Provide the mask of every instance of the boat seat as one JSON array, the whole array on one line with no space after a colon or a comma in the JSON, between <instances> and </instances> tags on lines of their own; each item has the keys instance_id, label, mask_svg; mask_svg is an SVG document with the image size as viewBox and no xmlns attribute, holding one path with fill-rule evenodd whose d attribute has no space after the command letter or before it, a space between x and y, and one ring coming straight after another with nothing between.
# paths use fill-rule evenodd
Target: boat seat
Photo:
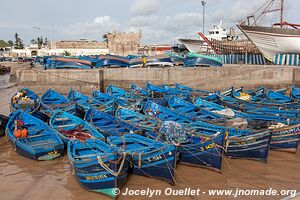
<instances>
[{"instance_id":1,"label":"boat seat","mask_svg":"<svg viewBox=\"0 0 300 200\"><path fill-rule=\"evenodd\" d=\"M62 128L67 127L76 126L78 124L67 124L65 125L56 125L57 128Z\"/></svg>"},{"instance_id":2,"label":"boat seat","mask_svg":"<svg viewBox=\"0 0 300 200\"><path fill-rule=\"evenodd\" d=\"M26 139L28 139L40 137L47 136L44 134L36 134L38 135L34 135L26 137Z\"/></svg>"},{"instance_id":3,"label":"boat seat","mask_svg":"<svg viewBox=\"0 0 300 200\"><path fill-rule=\"evenodd\" d=\"M44 140L42 141L37 141L29 143L27 143L27 145L35 148L49 148L49 146L56 144L52 141L54 140Z\"/></svg>"},{"instance_id":4,"label":"boat seat","mask_svg":"<svg viewBox=\"0 0 300 200\"><path fill-rule=\"evenodd\" d=\"M69 118L56 118L55 121L65 121L69 120Z\"/></svg>"},{"instance_id":5,"label":"boat seat","mask_svg":"<svg viewBox=\"0 0 300 200\"><path fill-rule=\"evenodd\" d=\"M74 156L75 159L87 158L95 156L99 156L101 154L88 154L88 155Z\"/></svg>"}]
</instances>

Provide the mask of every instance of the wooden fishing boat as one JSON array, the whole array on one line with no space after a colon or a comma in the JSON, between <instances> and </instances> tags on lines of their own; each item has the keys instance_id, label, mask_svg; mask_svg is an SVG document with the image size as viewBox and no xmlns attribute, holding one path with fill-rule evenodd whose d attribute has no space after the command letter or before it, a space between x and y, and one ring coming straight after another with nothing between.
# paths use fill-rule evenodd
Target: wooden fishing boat
<instances>
[{"instance_id":1,"label":"wooden fishing boat","mask_svg":"<svg viewBox=\"0 0 300 200\"><path fill-rule=\"evenodd\" d=\"M266 118L265 116L259 115L255 115L255 117L253 114L249 115L250 116L257 119L253 123L251 127L260 129L260 127L266 128L270 128L271 127L272 134L270 147L272 150L276 150L294 152L297 150L299 137L299 127L298 129L299 124L291 125L288 126L286 125L282 127L276 127L276 122L268 121L272 123L265 123L271 118ZM225 109L225 108L217 104L215 104L211 102L207 102L198 98L196 102L196 105L203 106L207 108L210 108L214 110L220 110ZM251 125L251 120L247 122ZM275 126L274 125L272 129L272 124L274 124ZM219 129L215 129L216 132Z\"/></svg>"},{"instance_id":2,"label":"wooden fishing boat","mask_svg":"<svg viewBox=\"0 0 300 200\"><path fill-rule=\"evenodd\" d=\"M41 104L40 102L40 98L36 93L31 90L27 89L29 88L24 88L17 92L11 99L11 109L13 112L20 109L21 110L31 113L39 109Z\"/></svg>"},{"instance_id":3,"label":"wooden fishing boat","mask_svg":"<svg viewBox=\"0 0 300 200\"><path fill-rule=\"evenodd\" d=\"M277 150L290 152L295 153L297 152L298 145L300 140L300 124L296 125L288 126L285 126L280 128L270 129L272 130L271 149L273 150Z\"/></svg>"},{"instance_id":4,"label":"wooden fishing boat","mask_svg":"<svg viewBox=\"0 0 300 200\"><path fill-rule=\"evenodd\" d=\"M93 125L102 133L107 137L110 136L121 136L121 135L135 131L136 129L130 125L113 116L101 111L93 109L91 109L86 112L84 119L88 122Z\"/></svg>"},{"instance_id":5,"label":"wooden fishing boat","mask_svg":"<svg viewBox=\"0 0 300 200\"><path fill-rule=\"evenodd\" d=\"M220 67L224 64L222 64L222 60L219 58L212 57L210 56L193 53L188 53L188 55L184 60L184 67L195 67L199 66L214 67Z\"/></svg>"},{"instance_id":6,"label":"wooden fishing boat","mask_svg":"<svg viewBox=\"0 0 300 200\"><path fill-rule=\"evenodd\" d=\"M23 111L17 110L11 117L7 125L6 132L7 136L11 142L16 152L25 157L35 160L50 160L54 159L63 155L64 149L64 145L62 141L52 128L39 119Z\"/></svg>"},{"instance_id":7,"label":"wooden fishing boat","mask_svg":"<svg viewBox=\"0 0 300 200\"><path fill-rule=\"evenodd\" d=\"M77 179L82 187L90 191L97 192L111 197L115 199L117 196L116 190L120 189L124 184L125 180L126 181L129 164L128 165L129 156L124 153L121 154L116 151L116 149L105 143L99 140L89 139L84 142L77 140L68 143L68 157L70 162L73 167L74 172Z\"/></svg>"},{"instance_id":8,"label":"wooden fishing boat","mask_svg":"<svg viewBox=\"0 0 300 200\"><path fill-rule=\"evenodd\" d=\"M291 86L291 94L290 94L292 98L299 100L300 100L300 88L294 87L296 86Z\"/></svg>"},{"instance_id":9,"label":"wooden fishing boat","mask_svg":"<svg viewBox=\"0 0 300 200\"><path fill-rule=\"evenodd\" d=\"M199 108L192 103L184 100L177 96L170 96L170 98L168 98L168 104L171 109L183 115L186 115L193 118L197 118L198 119L207 121L215 119L223 119L226 117L225 116L212 112L203 108Z\"/></svg>"},{"instance_id":10,"label":"wooden fishing boat","mask_svg":"<svg viewBox=\"0 0 300 200\"><path fill-rule=\"evenodd\" d=\"M48 59L48 64L46 67L46 69L83 69L90 69L94 67L90 61L74 58L58 57L51 57L49 58Z\"/></svg>"},{"instance_id":11,"label":"wooden fishing boat","mask_svg":"<svg viewBox=\"0 0 300 200\"><path fill-rule=\"evenodd\" d=\"M83 94L78 91L71 89L68 94L67 98L72 102L76 103L81 106L85 109L87 110L91 108L91 102L88 96Z\"/></svg>"},{"instance_id":12,"label":"wooden fishing boat","mask_svg":"<svg viewBox=\"0 0 300 200\"><path fill-rule=\"evenodd\" d=\"M175 183L176 154L176 148L172 145L165 144L136 134L126 134L120 137L118 136L112 136L107 138L107 142L111 145L115 146L123 152L131 155L131 159L130 163L134 174L152 177L165 180L171 183Z\"/></svg>"},{"instance_id":13,"label":"wooden fishing boat","mask_svg":"<svg viewBox=\"0 0 300 200\"><path fill-rule=\"evenodd\" d=\"M189 142L185 144L181 144L178 148L178 150L180 153L179 163L181 164L192 165L212 169L217 171L221 171L222 166L222 162L223 152L225 140L224 134L219 134L217 135L212 137L202 136L204 137L198 136L193 136L189 138Z\"/></svg>"},{"instance_id":14,"label":"wooden fishing boat","mask_svg":"<svg viewBox=\"0 0 300 200\"><path fill-rule=\"evenodd\" d=\"M184 85L177 83L176 82L175 88L182 91L187 92L194 94L201 95L208 95L212 93L209 91L204 90L194 89L185 85Z\"/></svg>"},{"instance_id":15,"label":"wooden fishing boat","mask_svg":"<svg viewBox=\"0 0 300 200\"><path fill-rule=\"evenodd\" d=\"M223 133L229 133L229 138L228 138L226 155L231 157L242 158L255 159L262 160L266 161L267 159L271 136L271 131L268 130L259 132L252 132L249 130L242 130L220 126L208 123L205 123L199 120L195 121L188 116L181 115L169 109L151 102L147 102L143 110L146 115L149 115L155 118L158 118L164 121L167 120L173 121L179 123L188 128L200 134L205 135L212 135L218 132Z\"/></svg>"},{"instance_id":16,"label":"wooden fishing boat","mask_svg":"<svg viewBox=\"0 0 300 200\"><path fill-rule=\"evenodd\" d=\"M41 106L43 111L47 113L51 114L56 110L61 109L59 110L64 110L71 106L71 104L69 100L65 97L56 91L52 89L48 89L41 97Z\"/></svg>"},{"instance_id":17,"label":"wooden fishing boat","mask_svg":"<svg viewBox=\"0 0 300 200\"><path fill-rule=\"evenodd\" d=\"M198 133L193 133L176 122L164 121L158 132L156 132L156 139L162 141L166 143L172 143L176 145L180 154L179 159L179 163L184 164L191 165L208 168L214 170L221 171L223 152L225 140L224 134L219 133L209 137Z\"/></svg>"},{"instance_id":18,"label":"wooden fishing boat","mask_svg":"<svg viewBox=\"0 0 300 200\"><path fill-rule=\"evenodd\" d=\"M131 105L126 101L122 99L116 98L112 96L107 94L108 93L103 93L99 91L93 91L92 96L92 101L98 105L96 110L100 110L108 113L112 115L114 115L114 113L118 106L122 106L127 107Z\"/></svg>"},{"instance_id":19,"label":"wooden fishing boat","mask_svg":"<svg viewBox=\"0 0 300 200\"><path fill-rule=\"evenodd\" d=\"M154 119L158 119L162 121L173 121L181 124L185 126L194 121L192 118L187 116L181 115L180 114L165 107L155 103L151 101L148 101L143 108L143 113L148 116Z\"/></svg>"},{"instance_id":20,"label":"wooden fishing boat","mask_svg":"<svg viewBox=\"0 0 300 200\"><path fill-rule=\"evenodd\" d=\"M147 117L147 116L135 111L125 108L121 108L116 111L115 116L123 121L124 121L142 130L143 132L143 134L148 135L151 133L149 132L158 131L161 124L161 123L159 120Z\"/></svg>"},{"instance_id":21,"label":"wooden fishing boat","mask_svg":"<svg viewBox=\"0 0 300 200\"><path fill-rule=\"evenodd\" d=\"M84 109L85 112L90 109L93 108L113 113L113 106L112 102L101 103L98 99L97 100L93 94L93 96L92 98L78 91L71 89L69 93L67 98L73 103L78 105L79 106Z\"/></svg>"},{"instance_id":22,"label":"wooden fishing boat","mask_svg":"<svg viewBox=\"0 0 300 200\"><path fill-rule=\"evenodd\" d=\"M104 139L104 136L100 133L91 125L87 122L78 117L64 111L58 111L55 111L51 118L49 123L50 125L62 139L65 143L66 144L70 141L75 140L79 140L84 141L91 138L96 139Z\"/></svg>"},{"instance_id":23,"label":"wooden fishing boat","mask_svg":"<svg viewBox=\"0 0 300 200\"><path fill-rule=\"evenodd\" d=\"M9 118L5 116L0 114L0 136L4 136L5 134L5 129L7 124L9 120Z\"/></svg>"},{"instance_id":24,"label":"wooden fishing boat","mask_svg":"<svg viewBox=\"0 0 300 200\"><path fill-rule=\"evenodd\" d=\"M146 97L150 97L150 92L149 92L146 90L134 84L131 84L131 88L130 89L133 94L140 96Z\"/></svg>"},{"instance_id":25,"label":"wooden fishing boat","mask_svg":"<svg viewBox=\"0 0 300 200\"><path fill-rule=\"evenodd\" d=\"M174 66L172 61L169 55L165 54L161 54L163 55L158 55L145 57L146 61L145 65L141 57L138 58L130 59L130 66L131 68L138 67L143 67L144 64L146 68L147 67L163 67L165 66L170 67Z\"/></svg>"},{"instance_id":26,"label":"wooden fishing boat","mask_svg":"<svg viewBox=\"0 0 300 200\"><path fill-rule=\"evenodd\" d=\"M135 95L132 93L130 93L123 89L117 87L113 85L108 85L106 89L106 94L108 94L115 98L122 100L127 102L127 107L130 103L133 106L139 106L140 102L144 100L145 99L141 96Z\"/></svg>"},{"instance_id":27,"label":"wooden fishing boat","mask_svg":"<svg viewBox=\"0 0 300 200\"><path fill-rule=\"evenodd\" d=\"M124 57L120 56L113 55L107 54L105 55L100 55L98 58L96 65L96 67L129 67L130 65L128 59Z\"/></svg>"}]
</instances>

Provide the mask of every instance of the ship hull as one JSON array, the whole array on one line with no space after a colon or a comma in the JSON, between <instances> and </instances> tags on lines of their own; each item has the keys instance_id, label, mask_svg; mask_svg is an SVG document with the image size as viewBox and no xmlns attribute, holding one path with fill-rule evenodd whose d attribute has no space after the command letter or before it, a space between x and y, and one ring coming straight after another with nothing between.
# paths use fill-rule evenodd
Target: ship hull
<instances>
[{"instance_id":1,"label":"ship hull","mask_svg":"<svg viewBox=\"0 0 300 200\"><path fill-rule=\"evenodd\" d=\"M197 40L183 39L179 39L180 42L192 53L198 53L204 50L203 48L204 48L205 41L203 40Z\"/></svg>"},{"instance_id":2,"label":"ship hull","mask_svg":"<svg viewBox=\"0 0 300 200\"><path fill-rule=\"evenodd\" d=\"M272 62L277 53L300 53L300 30L273 28L269 27L255 26L242 25L238 25L239 29L253 42L265 57L267 59Z\"/></svg>"}]
</instances>

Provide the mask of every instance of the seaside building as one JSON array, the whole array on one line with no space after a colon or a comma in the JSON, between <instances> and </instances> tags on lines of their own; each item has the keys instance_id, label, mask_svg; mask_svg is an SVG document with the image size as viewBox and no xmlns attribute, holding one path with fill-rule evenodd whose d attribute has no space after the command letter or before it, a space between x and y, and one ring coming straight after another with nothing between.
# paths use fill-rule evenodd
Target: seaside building
<instances>
[{"instance_id":1,"label":"seaside building","mask_svg":"<svg viewBox=\"0 0 300 200\"><path fill-rule=\"evenodd\" d=\"M0 56L3 56L9 53L10 52L12 47L6 42L4 40L0 40Z\"/></svg>"},{"instance_id":2,"label":"seaside building","mask_svg":"<svg viewBox=\"0 0 300 200\"><path fill-rule=\"evenodd\" d=\"M141 55L154 56L164 54L172 49L171 45L165 44L154 44L152 45L148 45L140 46L138 49L138 54Z\"/></svg>"},{"instance_id":3,"label":"seaside building","mask_svg":"<svg viewBox=\"0 0 300 200\"><path fill-rule=\"evenodd\" d=\"M124 56L133 54L134 55L138 53L138 49L140 46L141 41L142 33L141 31L137 32L122 32L112 31L114 32L105 34L105 38L107 41L108 47L111 54L119 55L123 55Z\"/></svg>"}]
</instances>

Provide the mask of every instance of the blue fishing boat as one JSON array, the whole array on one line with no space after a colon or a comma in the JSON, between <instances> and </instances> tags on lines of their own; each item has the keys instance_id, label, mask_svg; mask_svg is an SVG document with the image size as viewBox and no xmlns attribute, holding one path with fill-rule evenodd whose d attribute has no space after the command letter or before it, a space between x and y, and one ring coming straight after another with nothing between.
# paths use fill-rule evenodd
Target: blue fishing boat
<instances>
[{"instance_id":1,"label":"blue fishing boat","mask_svg":"<svg viewBox=\"0 0 300 200\"><path fill-rule=\"evenodd\" d=\"M128 102L122 99L116 98L112 96L107 94L108 93L103 93L99 91L93 91L92 96L92 101L98 105L97 109L108 113L113 115L118 106L122 106L126 107L130 106Z\"/></svg>"},{"instance_id":2,"label":"blue fishing boat","mask_svg":"<svg viewBox=\"0 0 300 200\"><path fill-rule=\"evenodd\" d=\"M291 92L290 96L295 99L300 100L300 88L294 87L296 86L291 86Z\"/></svg>"},{"instance_id":3,"label":"blue fishing boat","mask_svg":"<svg viewBox=\"0 0 300 200\"><path fill-rule=\"evenodd\" d=\"M78 104L76 102L75 104L71 106L64 110L67 112L78 117L82 119L84 119L85 112L86 112L84 108Z\"/></svg>"},{"instance_id":4,"label":"blue fishing boat","mask_svg":"<svg viewBox=\"0 0 300 200\"><path fill-rule=\"evenodd\" d=\"M261 160L266 162L267 160L269 150L270 146L271 136L271 131L265 130L267 131L261 131L261 132L242 135L234 136L229 136L227 142L226 155L233 158L241 158L252 159Z\"/></svg>"},{"instance_id":5,"label":"blue fishing boat","mask_svg":"<svg viewBox=\"0 0 300 200\"><path fill-rule=\"evenodd\" d=\"M152 93L165 93L168 91L163 88L152 84L148 82L146 84L146 90Z\"/></svg>"},{"instance_id":6,"label":"blue fishing boat","mask_svg":"<svg viewBox=\"0 0 300 200\"><path fill-rule=\"evenodd\" d=\"M114 97L119 98L125 98L129 96L129 94L123 89L116 87L113 85L108 85L106 88L106 93Z\"/></svg>"},{"instance_id":7,"label":"blue fishing boat","mask_svg":"<svg viewBox=\"0 0 300 200\"><path fill-rule=\"evenodd\" d=\"M50 125L62 139L65 143L66 144L70 141L75 140L79 140L84 141L91 138L94 139L104 139L104 136L100 133L91 125L87 122L78 117L64 111L57 110L54 114L53 114L51 118L49 123Z\"/></svg>"},{"instance_id":8,"label":"blue fishing boat","mask_svg":"<svg viewBox=\"0 0 300 200\"><path fill-rule=\"evenodd\" d=\"M111 109L111 104L107 103L108 104L103 104L98 101L94 98L92 97L91 99L90 97L86 95L81 93L81 92L71 89L69 92L68 97L67 97L71 102L76 104L78 105L84 109L84 111L86 111L91 108L93 108L110 112L112 108Z\"/></svg>"},{"instance_id":9,"label":"blue fishing boat","mask_svg":"<svg viewBox=\"0 0 300 200\"><path fill-rule=\"evenodd\" d=\"M176 83L175 87L178 91L179 90L186 92L193 93L197 94L195 93L202 95L200 94L204 95L208 95L212 93L209 91L204 90L194 89L185 85L184 85L177 83Z\"/></svg>"},{"instance_id":10,"label":"blue fishing boat","mask_svg":"<svg viewBox=\"0 0 300 200\"><path fill-rule=\"evenodd\" d=\"M71 89L68 94L67 98L72 102L76 103L81 106L85 109L87 109L91 108L90 100L88 96L81 93L81 92Z\"/></svg>"},{"instance_id":11,"label":"blue fishing boat","mask_svg":"<svg viewBox=\"0 0 300 200\"><path fill-rule=\"evenodd\" d=\"M185 91L179 90L175 88L165 85L162 85L162 88L166 90L165 97L167 96L167 97L171 95L176 95L184 98L188 98L190 94L190 93Z\"/></svg>"},{"instance_id":12,"label":"blue fishing boat","mask_svg":"<svg viewBox=\"0 0 300 200\"><path fill-rule=\"evenodd\" d=\"M44 67L47 69L53 68L54 69L92 69L93 67L92 63L90 61L84 60L79 59L70 57L52 57L48 59L48 62L46 66Z\"/></svg>"},{"instance_id":13,"label":"blue fishing boat","mask_svg":"<svg viewBox=\"0 0 300 200\"><path fill-rule=\"evenodd\" d=\"M171 62L172 60L173 65L178 66L180 66L184 64L185 55L183 54L177 54L172 52L168 52L170 53L166 53L170 56Z\"/></svg>"},{"instance_id":14,"label":"blue fishing boat","mask_svg":"<svg viewBox=\"0 0 300 200\"><path fill-rule=\"evenodd\" d=\"M190 124L189 128L194 131L208 135L214 134L218 132L228 134L228 138L226 144L226 155L233 158L241 158L258 160L267 161L268 154L270 146L270 142L272 134L270 130L263 130L255 132L248 130L244 130L229 128L222 126L206 123L199 121Z\"/></svg>"},{"instance_id":15,"label":"blue fishing boat","mask_svg":"<svg viewBox=\"0 0 300 200\"><path fill-rule=\"evenodd\" d=\"M41 104L42 110L43 110L47 113L52 114L55 110L62 109L66 109L71 106L71 104L69 100L65 97L56 91L52 89L48 89L41 97Z\"/></svg>"},{"instance_id":16,"label":"blue fishing boat","mask_svg":"<svg viewBox=\"0 0 300 200\"><path fill-rule=\"evenodd\" d=\"M106 89L106 93L118 99L124 100L125 101L129 104L135 104L136 102L138 105L141 100L142 102L144 98L141 96L134 95L133 93L130 93L123 89L117 87L113 85L108 85Z\"/></svg>"},{"instance_id":17,"label":"blue fishing boat","mask_svg":"<svg viewBox=\"0 0 300 200\"><path fill-rule=\"evenodd\" d=\"M281 128L275 128L271 129L272 131L271 145L270 146L272 150L276 150L289 152L296 153L300 139L300 124L297 125L280 127Z\"/></svg>"},{"instance_id":18,"label":"blue fishing boat","mask_svg":"<svg viewBox=\"0 0 300 200\"><path fill-rule=\"evenodd\" d=\"M100 55L96 64L96 67L125 67L129 67L130 64L129 63L128 59L125 57L113 55L107 54L105 55Z\"/></svg>"},{"instance_id":19,"label":"blue fishing boat","mask_svg":"<svg viewBox=\"0 0 300 200\"><path fill-rule=\"evenodd\" d=\"M187 57L184 60L184 67L189 67L204 66L211 67L209 66L218 67L222 67L222 60L219 58L212 57L210 56L193 53L188 53Z\"/></svg>"},{"instance_id":20,"label":"blue fishing boat","mask_svg":"<svg viewBox=\"0 0 300 200\"><path fill-rule=\"evenodd\" d=\"M131 88L130 88L132 93L139 96L148 97L150 96L150 92L149 92L146 90L134 84L131 84Z\"/></svg>"},{"instance_id":21,"label":"blue fishing boat","mask_svg":"<svg viewBox=\"0 0 300 200\"><path fill-rule=\"evenodd\" d=\"M251 121L248 120L249 125L254 128L259 128L262 126L265 128L272 128L272 134L270 147L272 150L276 150L294 152L297 150L298 144L299 133L298 124L281 127L276 127L276 122L275 124L276 119L275 118L271 120L267 116L261 115L254 115L252 114L247 116L254 118L254 122L252 122L254 125L251 125L251 122ZM208 102L199 98L195 101L197 105L201 106L201 105L212 110L220 110L218 111L225 109L225 107L223 107L217 104L211 103L213 102ZM215 131L219 131L221 130L215 129ZM275 126L272 126L273 123ZM238 112L237 115L239 116Z\"/></svg>"},{"instance_id":22,"label":"blue fishing boat","mask_svg":"<svg viewBox=\"0 0 300 200\"><path fill-rule=\"evenodd\" d=\"M132 68L137 67L141 67L144 65L148 67L156 67L154 66L160 67L169 66L167 67L174 66L172 61L169 55L165 54L161 54L163 55L149 56L142 58L138 58L130 59L130 67ZM143 59L145 59L145 63L144 64Z\"/></svg>"},{"instance_id":23,"label":"blue fishing boat","mask_svg":"<svg viewBox=\"0 0 300 200\"><path fill-rule=\"evenodd\" d=\"M103 142L99 140L89 139L84 142L77 140L68 143L68 157L70 162L73 167L74 172L77 179L82 187L90 191L97 192L111 197L115 199L119 195L115 192L122 187L126 181L129 164L128 165L129 156L124 153L120 155L116 150L116 149Z\"/></svg>"},{"instance_id":24,"label":"blue fishing boat","mask_svg":"<svg viewBox=\"0 0 300 200\"><path fill-rule=\"evenodd\" d=\"M121 108L116 111L115 116L123 121L124 121L140 129L146 131L144 132L149 132L158 131L161 123L156 118L155 120L144 115L138 112L125 108ZM151 133L143 133L146 134L146 135Z\"/></svg>"},{"instance_id":25,"label":"blue fishing boat","mask_svg":"<svg viewBox=\"0 0 300 200\"><path fill-rule=\"evenodd\" d=\"M165 180L171 183L175 182L176 155L176 148L172 145L166 144L153 140L147 138L136 134L126 134L120 137L118 136L112 136L107 138L107 142L111 145L116 146L121 151L131 155L131 159L130 163L134 174L152 177Z\"/></svg>"},{"instance_id":26,"label":"blue fishing boat","mask_svg":"<svg viewBox=\"0 0 300 200\"><path fill-rule=\"evenodd\" d=\"M218 135L210 137L204 136L198 136L194 135L189 138L189 142L185 144L181 144L178 148L180 155L179 163L184 164L198 166L207 168L212 169L217 171L221 171L222 165L223 152L225 140L224 134L218 134Z\"/></svg>"},{"instance_id":27,"label":"blue fishing boat","mask_svg":"<svg viewBox=\"0 0 300 200\"><path fill-rule=\"evenodd\" d=\"M156 139L163 141L167 143L172 143L176 145L180 154L179 163L184 164L197 166L204 167L216 170L221 171L223 152L225 139L224 134L216 134L212 136L208 136L202 135L198 133L193 133L176 122L166 121L165 120L157 133Z\"/></svg>"},{"instance_id":28,"label":"blue fishing boat","mask_svg":"<svg viewBox=\"0 0 300 200\"><path fill-rule=\"evenodd\" d=\"M241 130L233 128L228 128L226 127L203 122L199 120L194 121L191 117L182 115L169 109L162 106L157 105L152 102L147 102L143 110L145 114L164 121L168 120L176 122L197 133L204 135L213 135L217 133L228 133L229 135L227 144L227 148L226 155L231 157L240 158L256 159L266 161L267 159L269 148L270 147L271 131L252 132L251 130Z\"/></svg>"},{"instance_id":29,"label":"blue fishing boat","mask_svg":"<svg viewBox=\"0 0 300 200\"><path fill-rule=\"evenodd\" d=\"M7 124L9 120L9 118L5 116L0 114L0 136L4 136L5 134L5 129Z\"/></svg>"},{"instance_id":30,"label":"blue fishing boat","mask_svg":"<svg viewBox=\"0 0 300 200\"><path fill-rule=\"evenodd\" d=\"M273 102L280 103L286 103L293 102L293 99L292 98L285 95L279 92L274 92L276 91L269 90L267 94L267 98Z\"/></svg>"},{"instance_id":31,"label":"blue fishing boat","mask_svg":"<svg viewBox=\"0 0 300 200\"><path fill-rule=\"evenodd\" d=\"M224 134L218 134L220 135L210 137L202 135L191 135L187 135L187 138L185 142L178 145L178 150L180 153L180 157L179 162L183 164L193 165L198 166L205 167L219 171L221 170L222 156L224 140ZM187 130L184 128L168 128L161 126L162 122L158 119L149 118L143 115L127 109L119 109L116 113L117 116L123 120L136 126L143 130L144 135L155 140L160 140L164 142L167 142L162 135L163 132L174 131Z\"/></svg>"},{"instance_id":32,"label":"blue fishing boat","mask_svg":"<svg viewBox=\"0 0 300 200\"><path fill-rule=\"evenodd\" d=\"M93 109L91 109L86 112L85 116L85 120L96 127L97 129L107 137L110 136L118 136L135 131L136 129L130 125L113 116L101 111Z\"/></svg>"},{"instance_id":33,"label":"blue fishing boat","mask_svg":"<svg viewBox=\"0 0 300 200\"><path fill-rule=\"evenodd\" d=\"M63 155L64 149L64 145L62 141L54 131L49 126L39 119L23 111L19 110L12 115L7 125L6 129L6 133L13 146L15 151L21 155L30 159L37 160L50 160L54 159Z\"/></svg>"},{"instance_id":34,"label":"blue fishing boat","mask_svg":"<svg viewBox=\"0 0 300 200\"><path fill-rule=\"evenodd\" d=\"M14 95L11 99L11 108L13 112L20 109L26 112L31 113L39 109L40 107L40 98L36 93L31 90L30 90L27 88L23 88Z\"/></svg>"},{"instance_id":35,"label":"blue fishing boat","mask_svg":"<svg viewBox=\"0 0 300 200\"><path fill-rule=\"evenodd\" d=\"M204 120L222 119L226 118L225 117L221 115L210 111L203 108L200 108L196 106L192 103L184 100L177 96L170 96L170 98L168 98L168 103L169 107L173 110L182 114L182 115L186 115L190 117L199 119Z\"/></svg>"},{"instance_id":36,"label":"blue fishing boat","mask_svg":"<svg viewBox=\"0 0 300 200\"><path fill-rule=\"evenodd\" d=\"M184 115L182 115L165 107L155 103L151 101L149 101L144 105L143 109L143 113L148 116L154 119L158 119L162 121L172 121L177 122L185 126L194 121L192 118Z\"/></svg>"}]
</instances>

